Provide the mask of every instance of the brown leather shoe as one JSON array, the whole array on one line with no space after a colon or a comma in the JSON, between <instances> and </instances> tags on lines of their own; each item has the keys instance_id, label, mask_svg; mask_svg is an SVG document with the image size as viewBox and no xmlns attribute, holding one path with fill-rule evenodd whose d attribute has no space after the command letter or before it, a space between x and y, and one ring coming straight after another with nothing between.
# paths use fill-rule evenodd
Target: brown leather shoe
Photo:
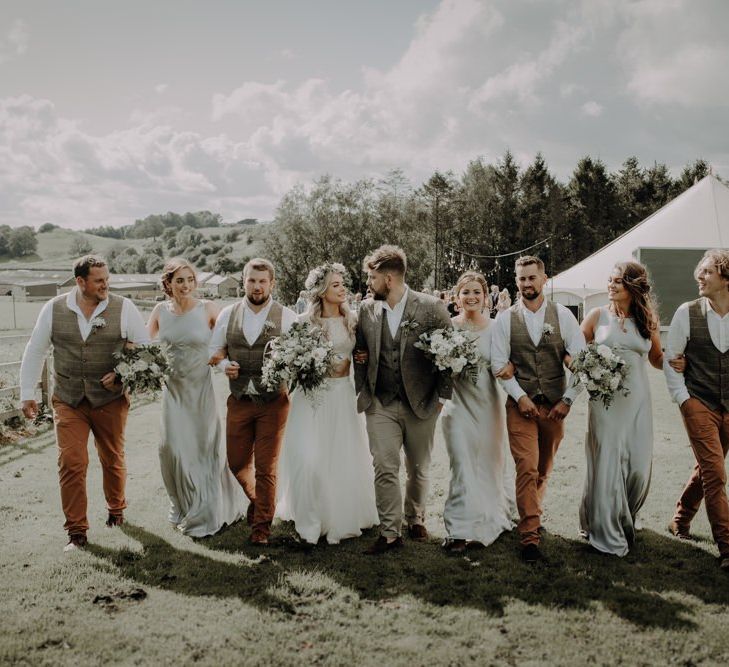
<instances>
[{"instance_id":1,"label":"brown leather shoe","mask_svg":"<svg viewBox=\"0 0 729 667\"><path fill-rule=\"evenodd\" d=\"M692 540L688 527L684 528L685 527L679 525L674 519L668 525L668 532L682 540Z\"/></svg>"},{"instance_id":2,"label":"brown leather shoe","mask_svg":"<svg viewBox=\"0 0 729 667\"><path fill-rule=\"evenodd\" d=\"M428 533L424 525L415 524L408 527L408 535L412 540L422 542L428 539Z\"/></svg>"},{"instance_id":3,"label":"brown leather shoe","mask_svg":"<svg viewBox=\"0 0 729 667\"><path fill-rule=\"evenodd\" d=\"M76 534L69 534L69 540L68 544L64 548L64 552L68 553L69 552L84 548L87 544L87 539L86 534L82 533L78 533Z\"/></svg>"},{"instance_id":4,"label":"brown leather shoe","mask_svg":"<svg viewBox=\"0 0 729 667\"><path fill-rule=\"evenodd\" d=\"M254 518L255 504L254 502L250 502L247 511L246 515L246 519L247 525L252 526Z\"/></svg>"},{"instance_id":5,"label":"brown leather shoe","mask_svg":"<svg viewBox=\"0 0 729 667\"><path fill-rule=\"evenodd\" d=\"M385 536L380 536L371 546L363 551L363 554L368 555L379 555L388 551L404 548L402 537L398 537L390 543Z\"/></svg>"},{"instance_id":6,"label":"brown leather shoe","mask_svg":"<svg viewBox=\"0 0 729 667\"><path fill-rule=\"evenodd\" d=\"M109 513L105 525L110 528L120 526L124 524L124 518L123 514L117 513Z\"/></svg>"},{"instance_id":7,"label":"brown leather shoe","mask_svg":"<svg viewBox=\"0 0 729 667\"><path fill-rule=\"evenodd\" d=\"M265 531L259 530L254 530L251 535L249 539L250 544L257 546L268 546L269 542L269 535Z\"/></svg>"}]
</instances>

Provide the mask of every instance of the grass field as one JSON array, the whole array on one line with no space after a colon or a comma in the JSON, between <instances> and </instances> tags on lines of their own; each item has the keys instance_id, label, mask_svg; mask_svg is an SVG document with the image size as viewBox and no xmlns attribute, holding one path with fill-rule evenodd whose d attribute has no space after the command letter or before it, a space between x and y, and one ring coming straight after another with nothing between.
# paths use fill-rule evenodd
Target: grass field
<instances>
[{"instance_id":1,"label":"grass field","mask_svg":"<svg viewBox=\"0 0 729 667\"><path fill-rule=\"evenodd\" d=\"M0 663L38 665L116 664L373 665L720 665L729 663L729 577L719 571L714 547L703 511L692 527L699 540L686 544L666 534L665 526L693 461L677 411L668 398L660 372L650 371L656 429L653 486L641 516L644 527L634 550L624 559L592 554L577 537L577 512L584 472L585 399L578 400L571 414L550 485L545 514L547 563L532 568L518 561L516 536L508 533L488 549L450 558L441 552L442 512L450 470L440 434L434 452L428 523L433 538L426 544L407 542L404 551L373 559L360 553L374 535L306 552L286 543L260 551L247 546L248 528L238 524L214 537L200 540L185 539L166 523L166 498L160 477L156 449L160 406L154 402L131 411L127 432L129 522L123 531L102 528L105 516L98 464L92 450L89 482L91 546L86 552L63 556L64 535L58 497L54 445L51 435L0 450L0 482L4 491L0 508L0 609ZM225 389L219 377L215 383L222 407ZM285 537L291 529L283 524L273 534Z\"/></svg>"},{"instance_id":2,"label":"grass field","mask_svg":"<svg viewBox=\"0 0 729 667\"><path fill-rule=\"evenodd\" d=\"M0 270L5 265L18 265L25 264L34 268L70 268L75 257L70 249L75 238L82 237L89 242L94 253L105 255L112 248L122 246L133 247L140 251L151 239L115 239L97 236L68 229L59 228L37 235L38 246L35 254L24 258L0 258ZM212 227L198 229L207 238L216 234L222 236L232 229L238 229L241 233L239 239L233 243L231 257L238 260L246 256L253 256L259 253L261 248L261 240L266 228L265 224L257 225L240 225L236 227Z\"/></svg>"}]
</instances>

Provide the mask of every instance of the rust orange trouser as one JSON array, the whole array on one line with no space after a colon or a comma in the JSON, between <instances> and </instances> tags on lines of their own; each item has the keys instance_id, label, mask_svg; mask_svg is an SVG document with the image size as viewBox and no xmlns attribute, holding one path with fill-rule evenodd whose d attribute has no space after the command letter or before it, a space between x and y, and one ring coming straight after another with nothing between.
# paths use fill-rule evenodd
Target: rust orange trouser
<instances>
[{"instance_id":1,"label":"rust orange trouser","mask_svg":"<svg viewBox=\"0 0 729 667\"><path fill-rule=\"evenodd\" d=\"M268 535L275 510L277 465L289 409L289 394L282 394L269 403L259 403L238 399L230 395L227 402L226 432L227 452L229 467L239 482L250 501L254 503L253 531Z\"/></svg>"},{"instance_id":2,"label":"rust orange trouser","mask_svg":"<svg viewBox=\"0 0 729 667\"><path fill-rule=\"evenodd\" d=\"M54 396L52 400L58 452L58 466L62 507L66 520L63 528L69 533L85 533L89 527L87 515L86 475L89 461L88 452L89 432L93 433L95 443L102 470L103 485L108 511L112 513L121 513L126 507L125 493L126 471L124 449L124 432L129 406L127 397L123 396L103 406L94 409L85 398L75 409Z\"/></svg>"},{"instance_id":3,"label":"rust orange trouser","mask_svg":"<svg viewBox=\"0 0 729 667\"><path fill-rule=\"evenodd\" d=\"M542 506L547 484L547 480L552 469L555 454L564 434L564 422L547 419L551 406L547 405L537 405L538 416L534 418L523 417L519 411L515 401L509 397L506 405L507 427L511 452L515 462L516 476L516 499L520 520L517 527L523 545L538 544L540 540L539 531Z\"/></svg>"},{"instance_id":4,"label":"rust orange trouser","mask_svg":"<svg viewBox=\"0 0 729 667\"><path fill-rule=\"evenodd\" d=\"M699 510L702 499L706 500L706 509L713 535L723 558L729 556L729 501L727 500L725 458L729 449L729 412L711 410L698 399L690 398L680 407L689 440L697 462L687 483L677 503L674 521L688 532L689 524Z\"/></svg>"}]
</instances>

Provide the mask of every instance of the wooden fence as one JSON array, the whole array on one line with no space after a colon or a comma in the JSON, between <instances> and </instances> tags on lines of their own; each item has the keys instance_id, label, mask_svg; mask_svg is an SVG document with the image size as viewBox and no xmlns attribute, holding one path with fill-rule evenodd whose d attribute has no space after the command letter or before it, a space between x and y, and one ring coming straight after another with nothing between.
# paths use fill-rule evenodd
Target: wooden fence
<instances>
[{"instance_id":1,"label":"wooden fence","mask_svg":"<svg viewBox=\"0 0 729 667\"><path fill-rule=\"evenodd\" d=\"M40 381L36 388L40 388L41 392L41 401L44 405L49 406L49 389L51 385L50 370L50 365L47 357L44 363ZM4 399L12 401L16 406L20 400L20 387L18 383L12 386L0 388L0 399ZM0 412L0 425L11 418L22 415L21 410L17 407ZM0 345L25 341L30 337L27 335L17 335L0 337ZM22 362L18 361L16 362L0 363L0 371L16 371L16 379Z\"/></svg>"}]
</instances>

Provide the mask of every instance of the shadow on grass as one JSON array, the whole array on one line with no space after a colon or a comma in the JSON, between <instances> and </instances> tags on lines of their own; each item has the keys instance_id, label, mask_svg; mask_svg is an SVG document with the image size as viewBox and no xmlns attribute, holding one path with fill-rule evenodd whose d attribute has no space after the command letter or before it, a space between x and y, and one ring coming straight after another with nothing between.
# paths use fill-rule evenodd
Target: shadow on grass
<instances>
[{"instance_id":1,"label":"shadow on grass","mask_svg":"<svg viewBox=\"0 0 729 667\"><path fill-rule=\"evenodd\" d=\"M662 594L674 592L691 594L704 603L725 604L729 601L729 577L718 569L716 559L704 551L673 538L642 530L637 547L623 559L597 554L581 542L546 534L544 548L550 562L529 566L518 559L518 538L509 533L485 550L467 552L467 557L448 557L434 539L424 544L407 543L403 550L376 557L362 555L361 551L374 538L372 534L334 546L319 546L309 552L285 545L263 549L247 545L248 530L241 521L221 534L198 541L208 548L238 554L259 562L232 564L172 547L168 542L140 528L125 523L123 531L143 545L142 553L89 545L88 550L114 567L120 575L138 582L187 595L237 597L264 610L296 613L295 604L277 597L274 589L287 574L305 572L324 574L336 583L356 591L363 600L380 601L408 594L433 605L477 608L495 616L503 614L504 606L511 598L550 608L585 610L596 601L620 617L640 627L693 629L692 604L668 599Z\"/></svg>"}]
</instances>

